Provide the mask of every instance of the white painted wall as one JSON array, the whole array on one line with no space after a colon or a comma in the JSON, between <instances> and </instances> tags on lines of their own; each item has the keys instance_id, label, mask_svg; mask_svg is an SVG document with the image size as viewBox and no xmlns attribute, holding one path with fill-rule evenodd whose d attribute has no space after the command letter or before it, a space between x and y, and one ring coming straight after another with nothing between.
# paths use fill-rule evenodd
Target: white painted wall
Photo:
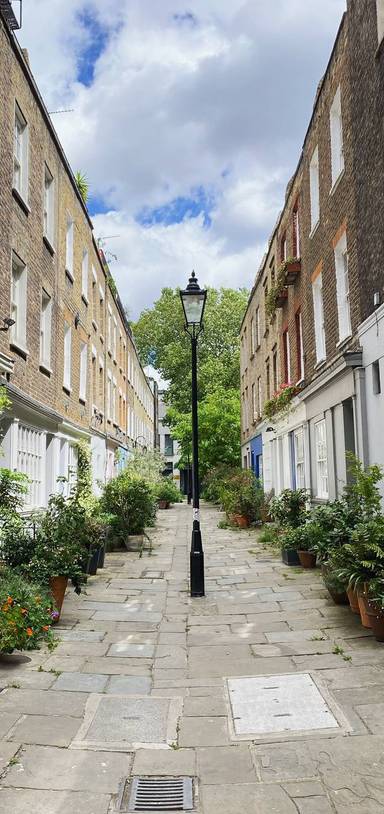
<instances>
[{"instance_id":1,"label":"white painted wall","mask_svg":"<svg viewBox=\"0 0 384 814\"><path fill-rule=\"evenodd\" d=\"M368 439L368 455L370 464L377 463L384 467L384 305L381 305L359 328L359 337L361 346L363 350L363 366L365 370L365 381ZM381 393L375 393L373 383L373 365L375 361L379 362L381 385ZM381 490L384 499L384 484L381 484Z\"/></svg>"}]
</instances>

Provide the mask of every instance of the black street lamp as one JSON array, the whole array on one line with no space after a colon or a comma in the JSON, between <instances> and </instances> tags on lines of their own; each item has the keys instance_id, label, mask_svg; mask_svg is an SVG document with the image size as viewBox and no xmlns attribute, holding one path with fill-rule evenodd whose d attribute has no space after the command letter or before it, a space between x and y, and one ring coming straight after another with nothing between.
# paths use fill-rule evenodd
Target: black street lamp
<instances>
[{"instance_id":1,"label":"black street lamp","mask_svg":"<svg viewBox=\"0 0 384 814\"><path fill-rule=\"evenodd\" d=\"M197 344L198 338L203 329L203 317L207 294L206 290L201 290L193 271L186 289L180 292L185 318L185 329L191 338L192 354L192 455L193 477L193 525L190 556L190 592L192 597L200 597L205 595L204 576L204 557L200 527L199 498L199 473L198 450L198 417L197 406L198 402L197 383Z\"/></svg>"}]
</instances>

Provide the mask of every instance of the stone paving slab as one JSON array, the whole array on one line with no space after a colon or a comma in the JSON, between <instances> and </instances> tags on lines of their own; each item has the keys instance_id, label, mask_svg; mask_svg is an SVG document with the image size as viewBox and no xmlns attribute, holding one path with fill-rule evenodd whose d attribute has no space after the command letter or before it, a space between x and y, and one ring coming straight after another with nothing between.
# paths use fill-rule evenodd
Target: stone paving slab
<instances>
[{"instance_id":1,"label":"stone paving slab","mask_svg":"<svg viewBox=\"0 0 384 814\"><path fill-rule=\"evenodd\" d=\"M78 718L59 716L29 715L24 715L19 720L8 735L6 739L25 744L30 744L45 745L63 747L68 747L78 731L81 722Z\"/></svg>"},{"instance_id":2,"label":"stone paving slab","mask_svg":"<svg viewBox=\"0 0 384 814\"><path fill-rule=\"evenodd\" d=\"M132 755L116 754L102 751L96 752L69 750L45 746L26 746L22 752L17 763L11 766L8 772L1 782L3 786L18 788L67 790L72 791L87 791L91 788L93 793L117 793L122 778L129 774L132 761Z\"/></svg>"},{"instance_id":3,"label":"stone paving slab","mask_svg":"<svg viewBox=\"0 0 384 814\"><path fill-rule=\"evenodd\" d=\"M104 794L96 794L86 791L76 792L60 791L0 788L0 811L8 812L14 814L64 814L69 811L78 814L108 814L111 796Z\"/></svg>"}]
</instances>

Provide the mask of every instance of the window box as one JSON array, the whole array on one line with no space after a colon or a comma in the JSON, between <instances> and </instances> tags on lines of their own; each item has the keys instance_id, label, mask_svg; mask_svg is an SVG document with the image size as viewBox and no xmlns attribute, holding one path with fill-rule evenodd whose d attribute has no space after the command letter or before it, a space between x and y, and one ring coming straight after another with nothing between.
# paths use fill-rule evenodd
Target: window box
<instances>
[{"instance_id":1,"label":"window box","mask_svg":"<svg viewBox=\"0 0 384 814\"><path fill-rule=\"evenodd\" d=\"M301 270L301 258L289 258L285 263L285 285L294 285L299 274Z\"/></svg>"},{"instance_id":2,"label":"window box","mask_svg":"<svg viewBox=\"0 0 384 814\"><path fill-rule=\"evenodd\" d=\"M283 288L276 297L276 307L278 308L282 308L287 303L288 299L288 290L287 288Z\"/></svg>"},{"instance_id":3,"label":"window box","mask_svg":"<svg viewBox=\"0 0 384 814\"><path fill-rule=\"evenodd\" d=\"M271 420L274 416L288 413L290 409L290 403L298 391L295 385L284 383L280 388L264 405L264 417Z\"/></svg>"}]
</instances>

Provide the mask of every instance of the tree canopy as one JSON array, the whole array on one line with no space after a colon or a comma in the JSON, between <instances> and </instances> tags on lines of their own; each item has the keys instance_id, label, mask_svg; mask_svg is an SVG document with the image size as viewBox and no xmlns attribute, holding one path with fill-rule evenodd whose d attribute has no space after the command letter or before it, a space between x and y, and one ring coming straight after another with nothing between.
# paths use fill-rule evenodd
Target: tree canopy
<instances>
[{"instance_id":1,"label":"tree canopy","mask_svg":"<svg viewBox=\"0 0 384 814\"><path fill-rule=\"evenodd\" d=\"M204 319L204 330L199 339L198 348L199 416L200 461L202 476L210 468L220 462L237 465L240 457L240 326L247 305L248 293L245 289L218 289L209 288ZM185 333L182 307L178 290L164 288L161 295L152 308L143 311L133 329L142 365L152 364L169 384L165 397L168 408L166 419L174 436L181 445L181 462L185 463L190 452L191 440L191 348L189 336Z\"/></svg>"}]
</instances>

